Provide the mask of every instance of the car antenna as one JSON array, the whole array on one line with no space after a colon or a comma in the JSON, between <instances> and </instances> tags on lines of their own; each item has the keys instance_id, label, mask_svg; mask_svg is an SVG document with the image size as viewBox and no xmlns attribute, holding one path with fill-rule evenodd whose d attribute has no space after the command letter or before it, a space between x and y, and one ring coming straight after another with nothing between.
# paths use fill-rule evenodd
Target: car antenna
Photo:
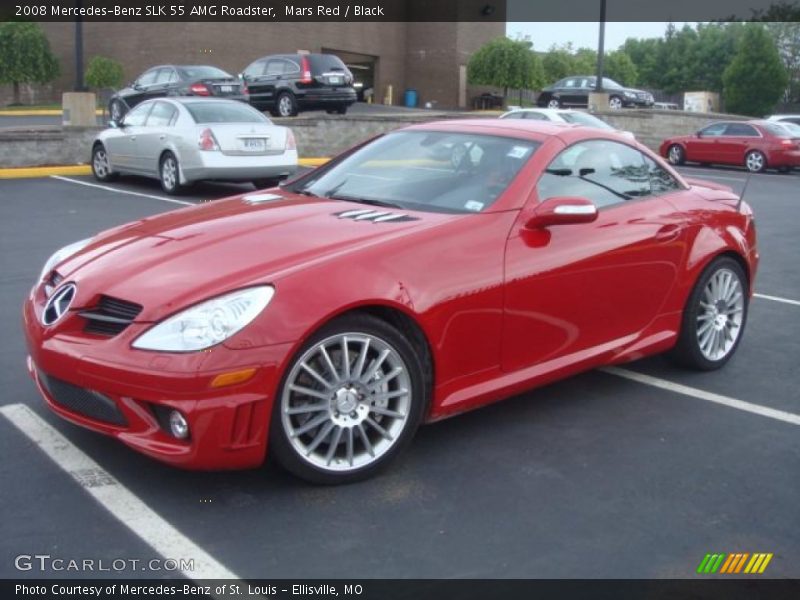
<instances>
[{"instance_id":1,"label":"car antenna","mask_svg":"<svg viewBox=\"0 0 800 600\"><path fill-rule=\"evenodd\" d=\"M736 206L737 213L739 211L750 181L754 172L750 171L747 177L742 191L739 197L739 200Z\"/></svg>"}]
</instances>

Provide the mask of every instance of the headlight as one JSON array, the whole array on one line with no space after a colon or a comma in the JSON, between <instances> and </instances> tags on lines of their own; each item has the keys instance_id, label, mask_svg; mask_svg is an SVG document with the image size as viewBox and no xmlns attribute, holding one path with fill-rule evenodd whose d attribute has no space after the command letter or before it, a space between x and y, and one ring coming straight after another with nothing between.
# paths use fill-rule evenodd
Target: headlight
<instances>
[{"instance_id":1,"label":"headlight","mask_svg":"<svg viewBox=\"0 0 800 600\"><path fill-rule=\"evenodd\" d=\"M636 96L636 94L632 92L626 91L625 90L624 94L626 97L631 98L635 98Z\"/></svg>"},{"instance_id":2,"label":"headlight","mask_svg":"<svg viewBox=\"0 0 800 600\"><path fill-rule=\"evenodd\" d=\"M220 343L245 327L268 305L274 294L274 287L265 285L235 291L198 304L170 317L148 330L133 342L133 347L139 349L178 352L198 351Z\"/></svg>"},{"instance_id":3,"label":"headlight","mask_svg":"<svg viewBox=\"0 0 800 600\"><path fill-rule=\"evenodd\" d=\"M91 242L92 238L87 238L68 245L56 251L46 262L39 277L38 281L42 281L54 268L57 265L71 256L75 254L87 246Z\"/></svg>"}]
</instances>

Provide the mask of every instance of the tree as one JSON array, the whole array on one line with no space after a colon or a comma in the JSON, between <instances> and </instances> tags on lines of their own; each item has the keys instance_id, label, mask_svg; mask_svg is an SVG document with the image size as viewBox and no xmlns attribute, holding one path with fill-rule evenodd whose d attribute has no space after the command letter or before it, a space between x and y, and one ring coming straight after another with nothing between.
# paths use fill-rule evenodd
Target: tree
<instances>
[{"instance_id":1,"label":"tree","mask_svg":"<svg viewBox=\"0 0 800 600\"><path fill-rule=\"evenodd\" d=\"M773 39L761 24L748 24L744 28L735 56L723 73L724 95L727 110L741 114L761 116L771 111L775 104L782 96L786 88L788 77Z\"/></svg>"},{"instance_id":2,"label":"tree","mask_svg":"<svg viewBox=\"0 0 800 600\"><path fill-rule=\"evenodd\" d=\"M90 87L97 89L118 88L122 85L124 78L123 67L118 61L102 56L96 56L91 59L88 65L85 76L86 82Z\"/></svg>"},{"instance_id":3,"label":"tree","mask_svg":"<svg viewBox=\"0 0 800 600\"><path fill-rule=\"evenodd\" d=\"M0 24L0 83L13 85L13 103L20 104L20 84L27 83L46 83L56 78L59 73L59 62L50 50L49 42L38 24L27 22L6 22Z\"/></svg>"},{"instance_id":4,"label":"tree","mask_svg":"<svg viewBox=\"0 0 800 600\"><path fill-rule=\"evenodd\" d=\"M503 88L503 96L506 97L509 89L536 89L542 87L543 77L543 71L540 58L532 51L530 41L512 40L506 37L501 37L490 41L473 54L468 63L468 80L470 84L491 86Z\"/></svg>"},{"instance_id":5,"label":"tree","mask_svg":"<svg viewBox=\"0 0 800 600\"><path fill-rule=\"evenodd\" d=\"M621 50L617 50L606 54L604 58L604 75L612 79L625 86L632 86L637 83L638 73L636 67L628 54Z\"/></svg>"},{"instance_id":6,"label":"tree","mask_svg":"<svg viewBox=\"0 0 800 600\"><path fill-rule=\"evenodd\" d=\"M579 48L576 52L573 58L573 63L574 75L592 75L596 73L597 67L597 53L595 50L588 48Z\"/></svg>"},{"instance_id":7,"label":"tree","mask_svg":"<svg viewBox=\"0 0 800 600\"><path fill-rule=\"evenodd\" d=\"M544 78L547 84L551 84L556 82L563 78L574 74L573 63L572 48L569 43L559 47L554 44L542 58L542 63L544 74Z\"/></svg>"},{"instance_id":8,"label":"tree","mask_svg":"<svg viewBox=\"0 0 800 600\"><path fill-rule=\"evenodd\" d=\"M785 100L791 103L800 101L800 22L769 22L765 24L773 37L789 78Z\"/></svg>"},{"instance_id":9,"label":"tree","mask_svg":"<svg viewBox=\"0 0 800 600\"><path fill-rule=\"evenodd\" d=\"M646 87L657 88L661 88L661 68L658 61L659 47L663 40L656 38L638 39L628 38L625 42L621 49L628 55L636 68L638 77L638 83Z\"/></svg>"}]
</instances>

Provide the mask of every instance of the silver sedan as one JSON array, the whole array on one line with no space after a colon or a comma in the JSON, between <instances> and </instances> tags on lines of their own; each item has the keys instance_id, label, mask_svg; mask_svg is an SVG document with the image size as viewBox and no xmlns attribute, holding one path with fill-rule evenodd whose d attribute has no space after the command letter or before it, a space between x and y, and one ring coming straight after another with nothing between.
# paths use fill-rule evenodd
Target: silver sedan
<instances>
[{"instance_id":1,"label":"silver sedan","mask_svg":"<svg viewBox=\"0 0 800 600\"><path fill-rule=\"evenodd\" d=\"M92 168L95 178L105 182L122 173L153 177L160 180L163 190L169 194L179 193L183 187L200 180L250 181L258 188L273 186L297 170L298 158L294 136L288 128L275 125L263 114L244 104L232 100L187 97L155 99L143 102L127 113L120 122L111 122L109 127L98 135L92 146Z\"/></svg>"}]
</instances>

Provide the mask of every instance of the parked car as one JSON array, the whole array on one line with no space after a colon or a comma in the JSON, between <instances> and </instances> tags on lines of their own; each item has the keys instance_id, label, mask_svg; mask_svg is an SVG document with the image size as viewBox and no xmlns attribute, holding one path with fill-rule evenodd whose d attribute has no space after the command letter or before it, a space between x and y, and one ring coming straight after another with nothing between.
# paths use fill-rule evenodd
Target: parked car
<instances>
[{"instance_id":1,"label":"parked car","mask_svg":"<svg viewBox=\"0 0 800 600\"><path fill-rule=\"evenodd\" d=\"M202 65L160 65L147 70L131 84L115 93L109 101L109 113L112 120L118 121L131 109L145 100L170 96L212 96L247 101L247 91L242 82L230 74L214 66Z\"/></svg>"},{"instance_id":2,"label":"parked car","mask_svg":"<svg viewBox=\"0 0 800 600\"><path fill-rule=\"evenodd\" d=\"M343 483L373 475L406 448L420 423L445 418L581 371L668 351L682 363L703 370L720 368L732 357L742 336L758 261L754 220L749 206L723 185L686 180L647 148L623 143L612 132L554 123L477 119L416 124L372 140L267 193L245 194L152 217L102 233L59 250L47 261L23 308L29 370L51 410L70 421L115 437L132 448L167 463L197 470L259 466L267 454L297 476L319 483ZM442 147L460 155L460 160L438 160Z\"/></svg>"},{"instance_id":3,"label":"parked car","mask_svg":"<svg viewBox=\"0 0 800 600\"><path fill-rule=\"evenodd\" d=\"M783 123L786 122L793 123L800 126L800 114L780 114L776 115L768 116L767 120L771 121L775 121Z\"/></svg>"},{"instance_id":4,"label":"parked car","mask_svg":"<svg viewBox=\"0 0 800 600\"><path fill-rule=\"evenodd\" d=\"M184 186L200 180L252 181L256 187L272 187L295 171L299 162L293 133L287 128L273 124L266 116L243 103L225 99L193 98L165 98L143 102L98 135L93 144L91 161L94 177L100 181L108 181L123 173L159 178L163 190L169 194L179 193Z\"/></svg>"},{"instance_id":5,"label":"parked car","mask_svg":"<svg viewBox=\"0 0 800 600\"><path fill-rule=\"evenodd\" d=\"M800 138L776 122L763 120L750 121L723 121L712 123L692 135L672 137L664 140L660 146L660 153L676 166L688 162L698 162L704 164L722 164L743 166L752 172L760 172L771 167L782 172L788 172L794 167L800 166Z\"/></svg>"},{"instance_id":6,"label":"parked car","mask_svg":"<svg viewBox=\"0 0 800 600\"><path fill-rule=\"evenodd\" d=\"M252 106L260 110L269 110L273 116L290 117L307 110L325 110L329 113L345 114L349 106L356 102L357 95L353 85L354 79L352 74L343 62L337 56L330 54L286 54L265 56L253 62L242 72L241 77L249 89L249 100Z\"/></svg>"},{"instance_id":7,"label":"parked car","mask_svg":"<svg viewBox=\"0 0 800 600\"><path fill-rule=\"evenodd\" d=\"M538 106L551 108L572 107L587 107L589 94L594 91L596 80L595 76L571 76L563 79L543 89L537 100ZM655 104L652 94L646 91L624 87L613 80L603 77L603 90L609 94L609 109L619 109L625 107L651 107Z\"/></svg>"},{"instance_id":8,"label":"parked car","mask_svg":"<svg viewBox=\"0 0 800 600\"><path fill-rule=\"evenodd\" d=\"M566 109L534 108L518 108L502 114L499 118L504 119L524 119L571 123L620 133L633 140L635 137L633 133L628 131L618 130L601 119L595 116L582 111Z\"/></svg>"}]
</instances>

